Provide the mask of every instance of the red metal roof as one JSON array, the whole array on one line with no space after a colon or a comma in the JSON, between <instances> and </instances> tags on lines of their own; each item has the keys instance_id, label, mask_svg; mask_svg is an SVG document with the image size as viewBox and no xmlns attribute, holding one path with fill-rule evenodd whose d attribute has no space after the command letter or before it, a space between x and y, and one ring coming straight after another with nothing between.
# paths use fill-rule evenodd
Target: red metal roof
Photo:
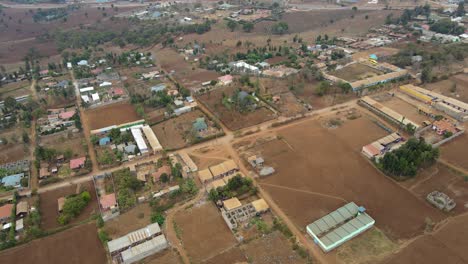
<instances>
[{"instance_id":1,"label":"red metal roof","mask_svg":"<svg viewBox=\"0 0 468 264\"><path fill-rule=\"evenodd\" d=\"M81 167L84 166L85 160L86 162L86 157L83 157L79 158L70 160L70 168L72 169L76 169Z\"/></svg>"}]
</instances>

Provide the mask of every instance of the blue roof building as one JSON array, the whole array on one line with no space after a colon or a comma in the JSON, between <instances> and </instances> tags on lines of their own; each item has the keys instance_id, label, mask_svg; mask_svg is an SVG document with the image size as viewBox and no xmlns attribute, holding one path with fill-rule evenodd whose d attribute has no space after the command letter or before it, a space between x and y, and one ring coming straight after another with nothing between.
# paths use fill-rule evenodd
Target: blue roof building
<instances>
[{"instance_id":1,"label":"blue roof building","mask_svg":"<svg viewBox=\"0 0 468 264\"><path fill-rule=\"evenodd\" d=\"M24 177L24 173L19 173L21 174L16 174L7 176L1 179L1 183L5 186L7 187L11 187L20 188L21 186L20 182L23 177Z\"/></svg>"},{"instance_id":2,"label":"blue roof building","mask_svg":"<svg viewBox=\"0 0 468 264\"><path fill-rule=\"evenodd\" d=\"M111 140L110 137L104 137L99 140L99 145L102 146L109 144Z\"/></svg>"},{"instance_id":3,"label":"blue roof building","mask_svg":"<svg viewBox=\"0 0 468 264\"><path fill-rule=\"evenodd\" d=\"M378 60L378 58L376 54L372 54L368 57L373 60Z\"/></svg>"},{"instance_id":4,"label":"blue roof building","mask_svg":"<svg viewBox=\"0 0 468 264\"><path fill-rule=\"evenodd\" d=\"M201 118L197 118L195 122L193 124L193 129L198 132L206 130L208 127L206 123L204 118L202 116Z\"/></svg>"}]
</instances>

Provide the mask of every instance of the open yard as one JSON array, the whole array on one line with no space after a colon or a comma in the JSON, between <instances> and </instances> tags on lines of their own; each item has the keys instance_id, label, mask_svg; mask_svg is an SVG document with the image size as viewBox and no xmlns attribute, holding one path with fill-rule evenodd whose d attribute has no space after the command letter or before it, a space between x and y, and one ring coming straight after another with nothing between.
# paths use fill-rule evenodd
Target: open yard
<instances>
[{"instance_id":1,"label":"open yard","mask_svg":"<svg viewBox=\"0 0 468 264\"><path fill-rule=\"evenodd\" d=\"M430 118L422 114L419 114L417 106L415 106L395 96L391 96L391 95L386 93L382 94L372 97L378 101L385 106L399 113L407 118L412 121L422 126L422 122Z\"/></svg>"},{"instance_id":2,"label":"open yard","mask_svg":"<svg viewBox=\"0 0 468 264\"><path fill-rule=\"evenodd\" d=\"M95 223L82 225L41 239L35 240L27 244L0 252L0 257L3 263L22 263L53 264L61 264L65 263L74 264L93 263L100 264L107 263L106 254L105 250L97 235L97 231Z\"/></svg>"},{"instance_id":3,"label":"open yard","mask_svg":"<svg viewBox=\"0 0 468 264\"><path fill-rule=\"evenodd\" d=\"M31 94L31 90L30 88L31 84L29 81L25 80L23 81L15 82L7 84L4 85L0 87L0 100L4 100L8 97L13 97L13 98L17 97Z\"/></svg>"},{"instance_id":4,"label":"open yard","mask_svg":"<svg viewBox=\"0 0 468 264\"><path fill-rule=\"evenodd\" d=\"M140 262L138 263L145 264L181 264L183 263L180 258L177 252L171 248L170 248L156 254L150 256L146 258Z\"/></svg>"},{"instance_id":5,"label":"open yard","mask_svg":"<svg viewBox=\"0 0 468 264\"><path fill-rule=\"evenodd\" d=\"M41 136L39 140L39 145L47 148L51 148L56 150L62 153L70 149L73 153L73 157L82 157L87 155L87 146L84 135L81 133L76 133L65 131L66 132L61 132L49 135Z\"/></svg>"},{"instance_id":6,"label":"open yard","mask_svg":"<svg viewBox=\"0 0 468 264\"><path fill-rule=\"evenodd\" d=\"M198 207L193 207L177 214L175 220L175 224L182 242L190 257L195 263L198 263L211 258L217 255L223 251L232 247L237 243L233 235L224 221L220 213L213 203L209 202Z\"/></svg>"},{"instance_id":7,"label":"open yard","mask_svg":"<svg viewBox=\"0 0 468 264\"><path fill-rule=\"evenodd\" d=\"M223 94L230 95L234 92L235 87L231 86L232 87L221 88L207 93L198 97L201 101L209 110L212 113L231 130L235 130L256 125L272 119L275 117L274 113L266 107L260 107L252 112L245 113L241 113L235 110L230 110L222 104Z\"/></svg>"},{"instance_id":8,"label":"open yard","mask_svg":"<svg viewBox=\"0 0 468 264\"><path fill-rule=\"evenodd\" d=\"M376 221L376 226L392 239L409 238L419 234L423 231L425 218L428 217L437 222L445 218L443 214L423 201L419 200L408 191L397 184L374 168L360 153L361 147L387 134L385 131L365 117L361 117L351 121L347 121L336 129L325 129L318 121L308 120L286 129L279 130L280 140L276 139L254 148L256 152L263 156L267 164L272 166L276 169L276 173L266 178L258 180L260 184L301 230L305 230L306 225L348 202L354 201L359 205L365 206L370 214Z\"/></svg>"},{"instance_id":9,"label":"open yard","mask_svg":"<svg viewBox=\"0 0 468 264\"><path fill-rule=\"evenodd\" d=\"M72 224L77 222L82 221L92 216L93 214L98 212L98 204L94 187L92 181L88 181L78 186L76 185L71 185L67 187L45 192L40 194L40 208L39 208L41 215L41 228L45 230L51 230L61 226L60 225L57 220L59 215L58 210L58 205L57 200L61 197L65 197L74 194L81 189L89 192L91 196L91 200L84 210L80 214L77 218L71 220L70 223Z\"/></svg>"},{"instance_id":10,"label":"open yard","mask_svg":"<svg viewBox=\"0 0 468 264\"><path fill-rule=\"evenodd\" d=\"M359 63L355 63L335 71L331 72L330 74L337 77L349 82L352 82L371 77L380 75L383 73L382 72L366 65Z\"/></svg>"},{"instance_id":11,"label":"open yard","mask_svg":"<svg viewBox=\"0 0 468 264\"><path fill-rule=\"evenodd\" d=\"M134 106L127 102L121 103L115 103L108 105L91 109L86 111L84 119L86 119L88 123L91 130L98 129L113 125L117 125L138 120L141 119L137 114Z\"/></svg>"},{"instance_id":12,"label":"open yard","mask_svg":"<svg viewBox=\"0 0 468 264\"><path fill-rule=\"evenodd\" d=\"M23 143L21 137L22 133L22 129L18 128L11 128L6 130L1 131L0 138L2 141L6 140L8 144L4 145L4 144L0 145L0 164L12 162L23 159L29 159L29 145Z\"/></svg>"}]
</instances>

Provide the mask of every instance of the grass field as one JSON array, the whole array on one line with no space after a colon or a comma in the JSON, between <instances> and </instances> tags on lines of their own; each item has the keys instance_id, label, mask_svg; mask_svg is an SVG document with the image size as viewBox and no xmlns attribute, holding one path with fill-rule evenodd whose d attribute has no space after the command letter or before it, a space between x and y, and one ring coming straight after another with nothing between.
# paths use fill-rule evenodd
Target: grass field
<instances>
[{"instance_id":1,"label":"grass field","mask_svg":"<svg viewBox=\"0 0 468 264\"><path fill-rule=\"evenodd\" d=\"M366 65L359 63L355 63L330 73L332 75L342 79L349 82L353 82L356 81L375 76L381 75L383 73L382 72L375 69Z\"/></svg>"}]
</instances>

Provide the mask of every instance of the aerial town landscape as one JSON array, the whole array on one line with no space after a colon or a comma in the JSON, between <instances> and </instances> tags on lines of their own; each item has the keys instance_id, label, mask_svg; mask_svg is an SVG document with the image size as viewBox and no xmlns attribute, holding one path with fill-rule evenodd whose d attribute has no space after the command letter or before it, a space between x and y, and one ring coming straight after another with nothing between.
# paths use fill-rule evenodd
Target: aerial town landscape
<instances>
[{"instance_id":1,"label":"aerial town landscape","mask_svg":"<svg viewBox=\"0 0 468 264\"><path fill-rule=\"evenodd\" d=\"M170 1L147 0L131 1L97 0L0 0L0 263L183 264L251 263L394 264L468 264L468 132L468 19L464 0L192 0Z\"/></svg>"}]
</instances>

